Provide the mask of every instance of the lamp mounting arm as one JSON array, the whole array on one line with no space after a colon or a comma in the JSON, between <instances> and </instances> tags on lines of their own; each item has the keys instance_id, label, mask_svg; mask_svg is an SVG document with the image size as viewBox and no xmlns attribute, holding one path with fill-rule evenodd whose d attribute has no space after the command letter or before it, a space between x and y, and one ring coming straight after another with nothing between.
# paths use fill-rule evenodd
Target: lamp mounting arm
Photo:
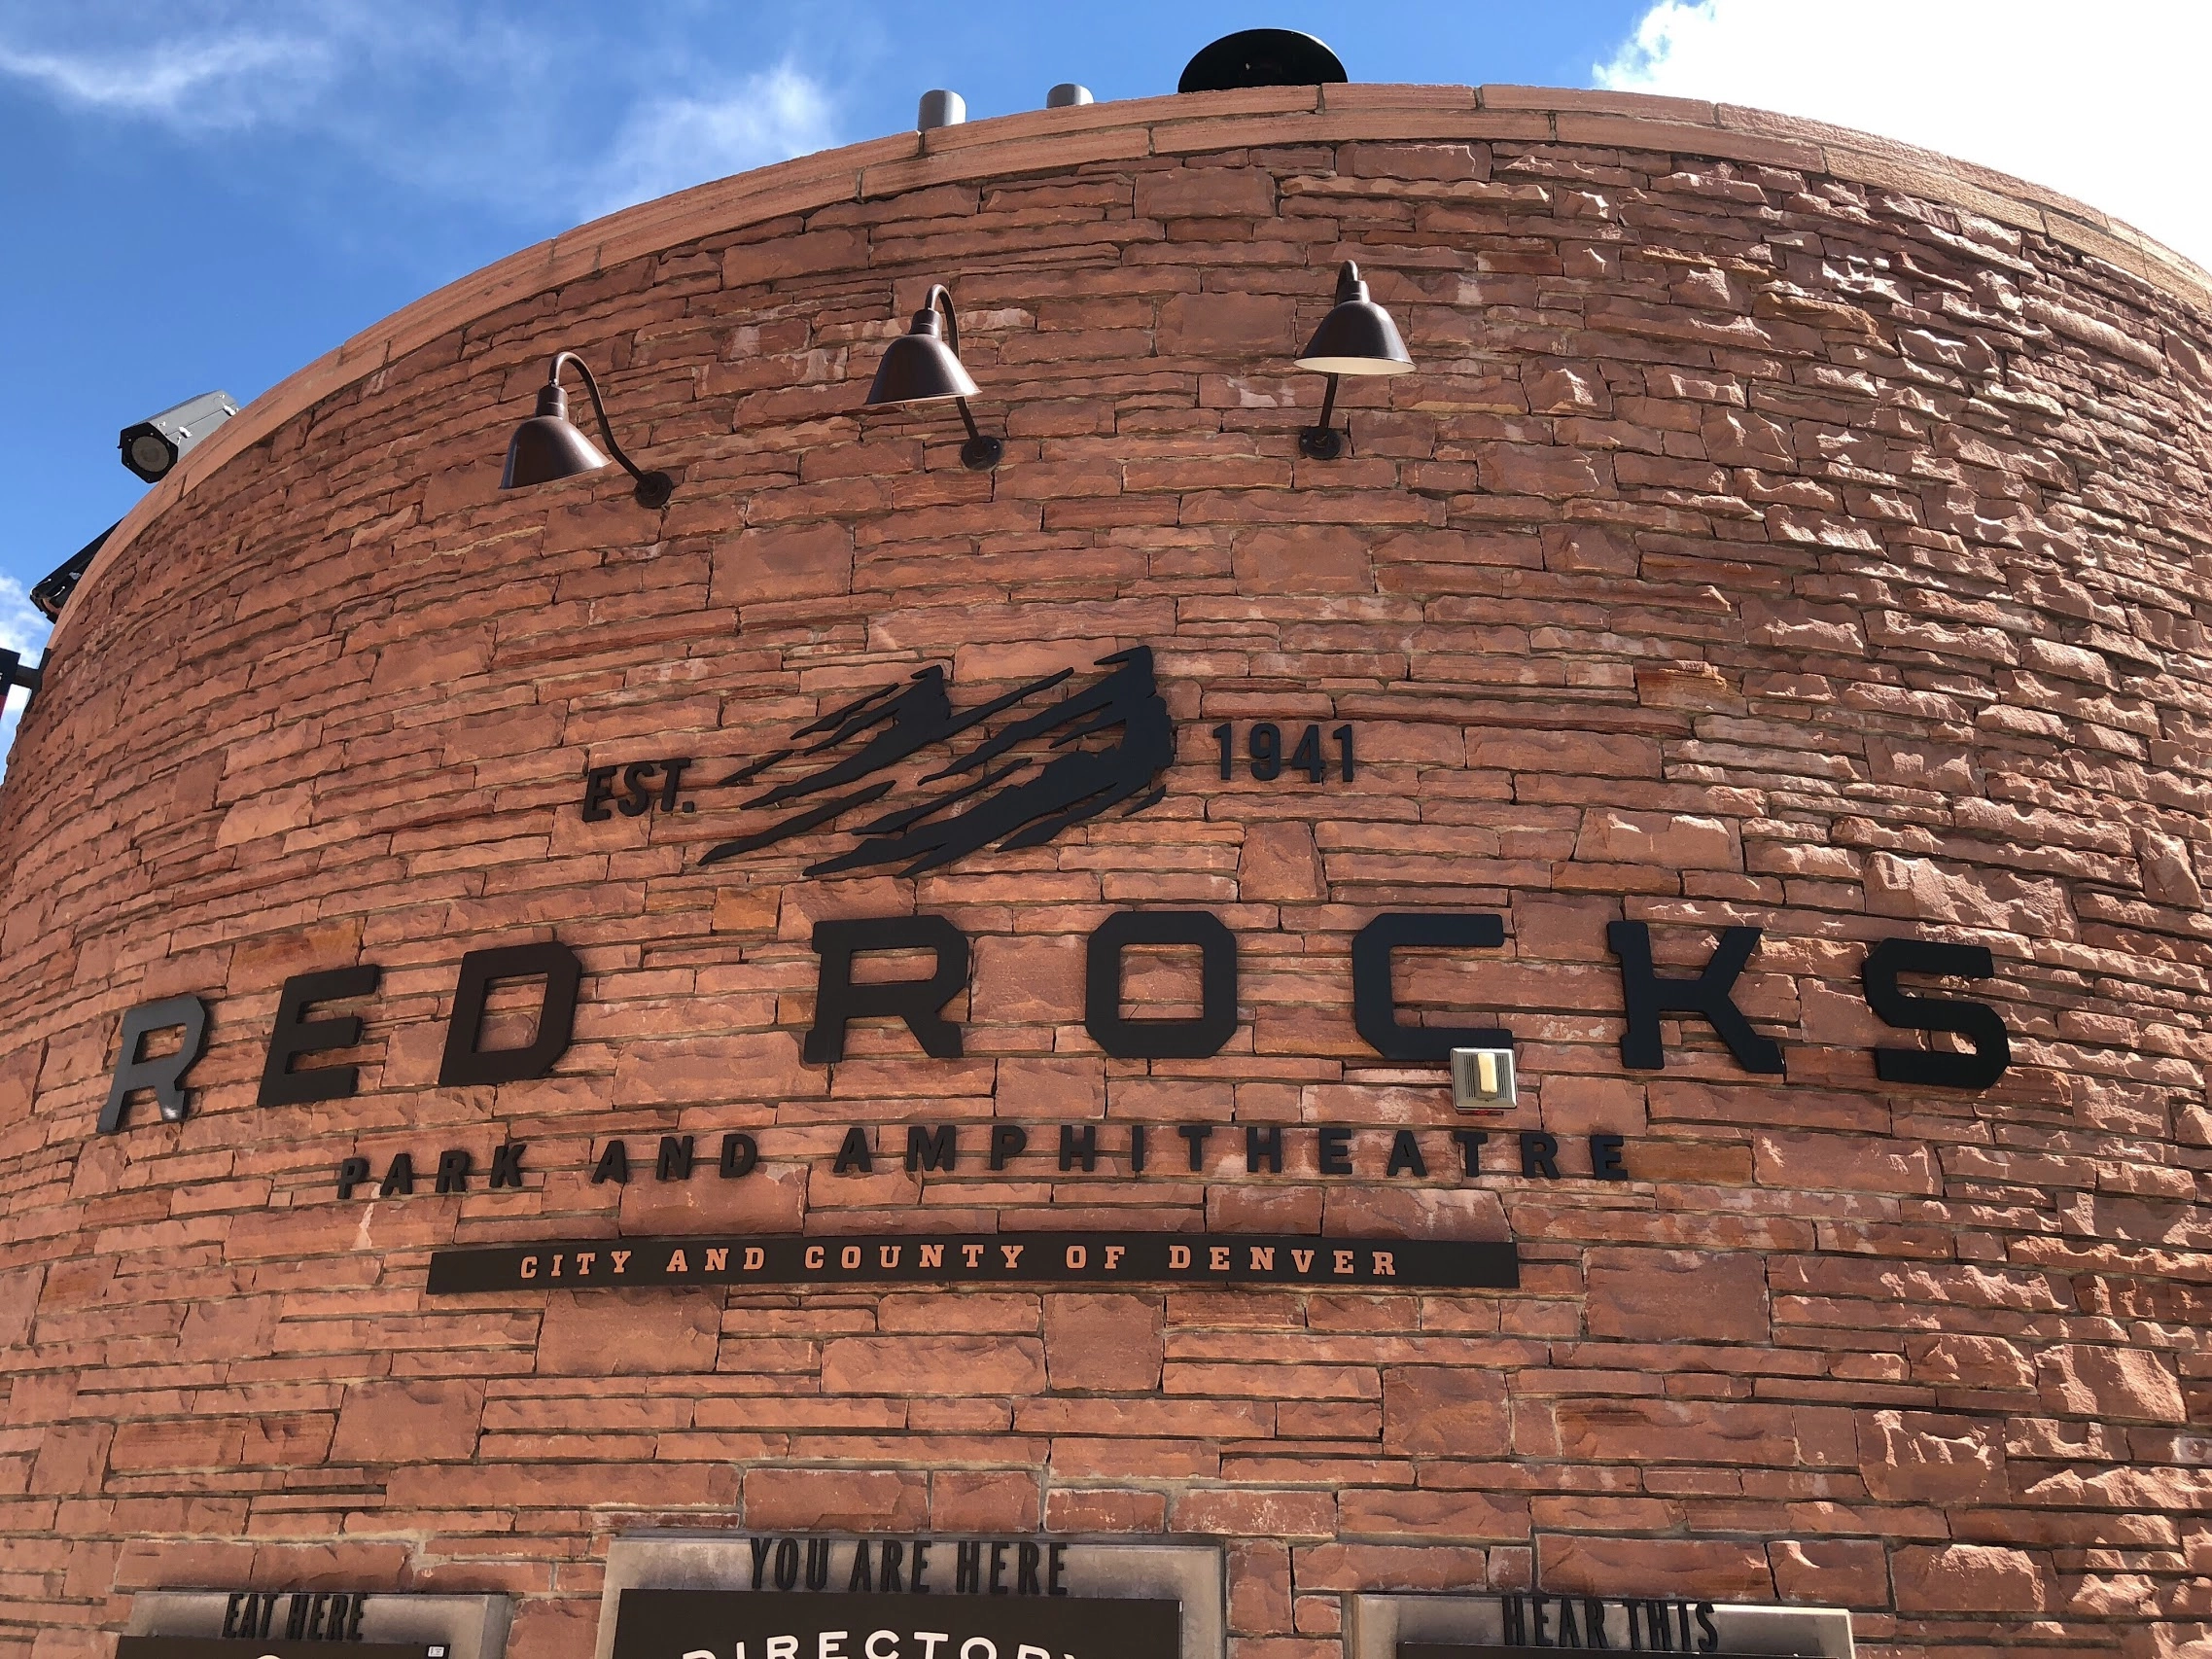
<instances>
[{"instance_id":1,"label":"lamp mounting arm","mask_svg":"<svg viewBox=\"0 0 2212 1659\"><path fill-rule=\"evenodd\" d=\"M984 472L995 468L1004 456L1002 440L980 433L966 396L953 400L968 434L961 452L964 466L971 471ZM944 320L946 347L956 362L960 356L957 314L948 290L943 284L931 285L926 300L924 311L941 313Z\"/></svg>"},{"instance_id":2,"label":"lamp mounting arm","mask_svg":"<svg viewBox=\"0 0 2212 1659\"><path fill-rule=\"evenodd\" d=\"M612 455L634 479L634 496L641 506L655 510L665 505L673 492L673 480L665 472L643 472L623 450L614 436L596 379L585 361L575 352L563 350L554 356L548 369L548 386L558 389L561 369L566 365L573 365L580 375L589 394L606 447Z\"/></svg>"},{"instance_id":3,"label":"lamp mounting arm","mask_svg":"<svg viewBox=\"0 0 2212 1659\"><path fill-rule=\"evenodd\" d=\"M1331 426L1334 413L1334 406L1341 377L1335 373L1328 373L1325 378L1324 399L1317 425L1325 429Z\"/></svg>"},{"instance_id":4,"label":"lamp mounting arm","mask_svg":"<svg viewBox=\"0 0 2212 1659\"><path fill-rule=\"evenodd\" d=\"M1340 376L1332 371L1325 376L1324 399L1317 424L1302 431L1299 438L1300 452L1308 458L1318 460L1337 460L1344 454L1346 435L1333 427L1332 423Z\"/></svg>"},{"instance_id":5,"label":"lamp mounting arm","mask_svg":"<svg viewBox=\"0 0 2212 1659\"><path fill-rule=\"evenodd\" d=\"M941 312L945 322L947 347L955 358L959 357L959 336L957 315L949 291L943 284L931 285L926 300L924 310L933 309Z\"/></svg>"}]
</instances>

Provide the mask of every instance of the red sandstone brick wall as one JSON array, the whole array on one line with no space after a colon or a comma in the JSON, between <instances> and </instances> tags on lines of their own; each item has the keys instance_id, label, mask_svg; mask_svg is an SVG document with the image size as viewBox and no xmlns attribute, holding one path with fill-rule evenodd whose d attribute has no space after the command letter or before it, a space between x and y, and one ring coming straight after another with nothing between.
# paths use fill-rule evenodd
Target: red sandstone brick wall
<instances>
[{"instance_id":1,"label":"red sandstone brick wall","mask_svg":"<svg viewBox=\"0 0 2212 1659\"><path fill-rule=\"evenodd\" d=\"M1319 112L1270 93L1077 112L856 152L657 206L502 266L313 371L151 501L77 598L9 768L0 839L12 870L0 941L0 1654L99 1654L144 1586L503 1588L523 1599L513 1652L588 1653L605 1541L640 1525L1196 1535L1228 1544L1238 1659L1329 1659L1350 1590L1584 1585L1850 1606L1872 1653L2169 1652L2207 1637L2204 1078L2212 323L2190 277L2055 198L1789 124L1459 89L1352 89ZM928 662L948 663L963 699L1137 642L1154 644L1184 743L1155 809L922 879L798 880L799 853L695 870L702 830L576 818L582 768L654 753L751 758L785 724ZM948 1225L1143 1224L1518 1237L1526 1286L1506 1295L698 1293L427 1300L426 1253L444 1242L725 1226L867 1232L914 1219ZM827 1155L853 1121L1454 1124L1438 1070L1378 1065L1351 1028L1348 937L1379 908L1498 909L1503 959L1421 971L1433 1007L1496 1010L1520 1035L1528 1099L1505 1126L1625 1133L1634 1182L1329 1181L1312 1175L1187 1177L832 1177ZM1081 935L1112 907L1205 903L1244 943L1244 1021L1212 1061L1107 1062L1081 1028ZM868 1030L835 1072L800 1065L816 917L916 909L948 914L978 940L966 1060L925 1062L897 1029ZM2017 1064L1984 1095L1878 1085L1856 973L1865 941L1898 932L1988 943ZM554 1080L474 1090L432 1086L460 953L555 935L588 965L577 1042ZM1701 962L1719 924L1765 928L1742 1002L1788 1054L1788 1081L1748 1077L1693 1022L1659 1074L1625 1073L1607 919L1652 921L1668 963ZM555 346L589 354L637 450L681 479L665 513L641 512L611 475L502 497L503 442ZM281 980L361 959L382 964L356 1100L262 1112L252 1102ZM854 416L876 355L931 280L952 281L1002 468L962 472L949 419ZM1331 466L1294 458L1318 387L1286 370L1347 256L1365 266L1422 371L1349 395L1356 454ZM93 1136L123 1007L192 990L217 1010L191 1119ZM1218 784L1207 725L1266 717L1357 722L1366 775L1353 791ZM529 1191L338 1203L336 1161L527 1139ZM755 1129L766 1166L747 1181L592 1186L586 1165L609 1136Z\"/></svg>"}]
</instances>

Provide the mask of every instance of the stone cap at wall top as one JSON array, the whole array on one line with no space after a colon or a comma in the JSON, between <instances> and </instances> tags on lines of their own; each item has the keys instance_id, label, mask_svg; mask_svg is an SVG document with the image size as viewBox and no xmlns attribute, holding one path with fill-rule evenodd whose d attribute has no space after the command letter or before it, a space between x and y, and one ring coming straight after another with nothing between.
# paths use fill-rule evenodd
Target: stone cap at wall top
<instances>
[{"instance_id":1,"label":"stone cap at wall top","mask_svg":"<svg viewBox=\"0 0 2212 1659\"><path fill-rule=\"evenodd\" d=\"M2212 313L2212 273L2129 226L2079 200L1992 169L1872 134L1744 106L1636 93L1503 86L1352 84L1155 96L1013 114L923 132L903 132L715 180L602 217L496 262L394 312L256 398L149 490L117 526L82 582L88 586L143 528L229 460L266 439L290 419L441 335L502 307L673 246L841 202L879 199L925 187L993 179L1106 161L1307 143L1413 143L1514 139L1638 150L1803 170L1924 197L2056 241L2124 270L2204 313ZM60 646L76 613L65 607L49 648Z\"/></svg>"}]
</instances>

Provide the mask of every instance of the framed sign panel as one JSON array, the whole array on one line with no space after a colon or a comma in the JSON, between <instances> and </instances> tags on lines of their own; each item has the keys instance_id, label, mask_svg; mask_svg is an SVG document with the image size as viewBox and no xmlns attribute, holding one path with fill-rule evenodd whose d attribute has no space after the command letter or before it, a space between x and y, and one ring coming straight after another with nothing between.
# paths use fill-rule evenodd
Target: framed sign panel
<instances>
[{"instance_id":1,"label":"framed sign panel","mask_svg":"<svg viewBox=\"0 0 2212 1659\"><path fill-rule=\"evenodd\" d=\"M1215 1545L1100 1543L1047 1537L906 1535L811 1535L650 1533L615 1539L609 1551L595 1659L1219 1659L1225 1648L1224 1554Z\"/></svg>"},{"instance_id":2,"label":"framed sign panel","mask_svg":"<svg viewBox=\"0 0 2212 1659\"><path fill-rule=\"evenodd\" d=\"M1714 1602L1694 1596L1627 1593L1625 1589L1600 1595L1526 1592L1419 1596L1358 1595L1352 1599L1348 1659L1521 1659L1533 1652L1618 1651L1709 1655L1716 1659L1855 1659L1849 1613L1844 1609Z\"/></svg>"},{"instance_id":3,"label":"framed sign panel","mask_svg":"<svg viewBox=\"0 0 2212 1659\"><path fill-rule=\"evenodd\" d=\"M633 1588L619 1593L612 1659L1179 1659L1178 1606L1171 1600L939 1597L925 1601L910 1595Z\"/></svg>"},{"instance_id":4,"label":"framed sign panel","mask_svg":"<svg viewBox=\"0 0 2212 1659\"><path fill-rule=\"evenodd\" d=\"M163 1590L140 1592L133 1598L127 1631L120 1640L115 1659L303 1659L339 1653L361 1659L502 1659L509 1619L509 1604L505 1596L280 1589L276 1590Z\"/></svg>"}]
</instances>

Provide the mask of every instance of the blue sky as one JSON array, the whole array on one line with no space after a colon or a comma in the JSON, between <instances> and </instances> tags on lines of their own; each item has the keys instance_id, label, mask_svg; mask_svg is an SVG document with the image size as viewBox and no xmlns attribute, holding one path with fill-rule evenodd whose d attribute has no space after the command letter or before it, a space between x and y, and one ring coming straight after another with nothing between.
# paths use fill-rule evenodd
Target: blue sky
<instances>
[{"instance_id":1,"label":"blue sky","mask_svg":"<svg viewBox=\"0 0 2212 1659\"><path fill-rule=\"evenodd\" d=\"M2112 0L2094 15L2039 0L1859 0L1844 9L1807 0L1367 0L1363 3L914 5L888 0L598 5L557 0L0 0L0 644L36 647L45 632L21 591L126 510L144 489L115 457L121 426L214 386L245 402L372 321L456 276L613 207L788 156L909 128L923 88L961 90L974 119L1039 106L1050 84L1075 79L1106 99L1170 92L1188 55L1217 35L1258 23L1308 29L1333 45L1354 80L1626 86L1755 102L1914 138L2085 194L2204 259L2212 237L2186 72L2212 51L2212 4Z\"/></svg>"}]
</instances>

